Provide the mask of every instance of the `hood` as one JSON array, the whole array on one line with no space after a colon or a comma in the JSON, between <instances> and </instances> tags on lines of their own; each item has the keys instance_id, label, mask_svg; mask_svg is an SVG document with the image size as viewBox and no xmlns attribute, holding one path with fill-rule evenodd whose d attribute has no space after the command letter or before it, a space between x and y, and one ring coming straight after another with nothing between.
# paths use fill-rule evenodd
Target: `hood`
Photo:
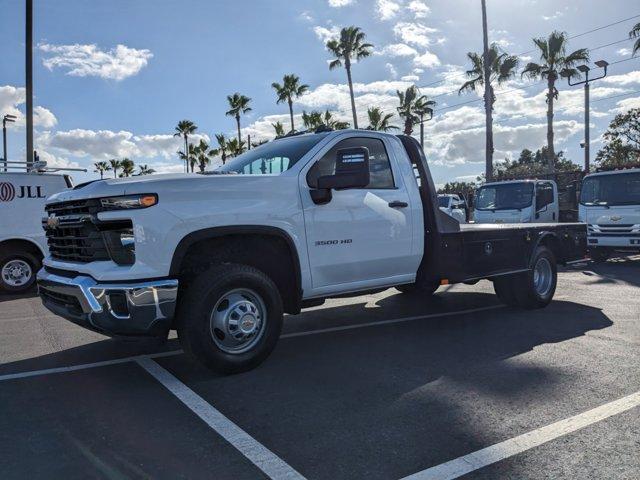
<instances>
[{"instance_id":1,"label":"hood","mask_svg":"<svg viewBox=\"0 0 640 480\"><path fill-rule=\"evenodd\" d=\"M608 208L597 206L584 206L580 206L585 209L586 217L586 223L591 224L616 226L619 225L635 225L640 224L640 206L633 205L625 206L612 206Z\"/></svg>"},{"instance_id":2,"label":"hood","mask_svg":"<svg viewBox=\"0 0 640 480\"><path fill-rule=\"evenodd\" d=\"M60 192L48 198L47 203L112 196L149 193L155 193L161 198L166 197L178 197L197 194L206 195L211 192L220 190L238 192L245 196L251 196L251 192L263 189L265 184L271 185L278 184L286 178L296 178L294 177L263 175L210 175L188 174L156 174L146 176L101 180L81 185L76 189Z\"/></svg>"},{"instance_id":3,"label":"hood","mask_svg":"<svg viewBox=\"0 0 640 480\"><path fill-rule=\"evenodd\" d=\"M531 213L529 208L525 208L520 211L516 209L508 210L497 210L493 211L489 210L474 210L474 219L476 223L525 223L531 221Z\"/></svg>"}]
</instances>

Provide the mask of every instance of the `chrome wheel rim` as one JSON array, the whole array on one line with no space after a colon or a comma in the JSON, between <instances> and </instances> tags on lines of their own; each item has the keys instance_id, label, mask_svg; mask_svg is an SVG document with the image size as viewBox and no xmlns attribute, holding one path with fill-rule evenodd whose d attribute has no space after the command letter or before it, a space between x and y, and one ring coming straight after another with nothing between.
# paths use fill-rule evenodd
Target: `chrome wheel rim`
<instances>
[{"instance_id":1,"label":"chrome wheel rim","mask_svg":"<svg viewBox=\"0 0 640 480\"><path fill-rule=\"evenodd\" d=\"M536 263L533 273L534 288L539 296L544 297L551 291L553 274L550 262L545 258L540 258Z\"/></svg>"},{"instance_id":2,"label":"chrome wheel rim","mask_svg":"<svg viewBox=\"0 0 640 480\"><path fill-rule=\"evenodd\" d=\"M32 276L32 269L27 261L20 259L9 260L3 267L1 274L3 282L12 287L18 287L26 285L30 280Z\"/></svg>"},{"instance_id":3,"label":"chrome wheel rim","mask_svg":"<svg viewBox=\"0 0 640 480\"><path fill-rule=\"evenodd\" d=\"M216 303L212 310L210 317L210 334L216 346L226 353L235 354L240 354L250 350L258 343L264 334L267 319L265 302L255 291L243 288L238 288L225 293Z\"/></svg>"}]
</instances>

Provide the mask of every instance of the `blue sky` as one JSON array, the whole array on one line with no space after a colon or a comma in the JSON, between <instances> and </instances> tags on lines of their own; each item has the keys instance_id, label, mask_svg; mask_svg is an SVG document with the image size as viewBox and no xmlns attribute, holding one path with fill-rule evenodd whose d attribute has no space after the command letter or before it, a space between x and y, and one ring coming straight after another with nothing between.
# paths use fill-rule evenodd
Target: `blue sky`
<instances>
[{"instance_id":1,"label":"blue sky","mask_svg":"<svg viewBox=\"0 0 640 480\"><path fill-rule=\"evenodd\" d=\"M288 120L286 106L276 104L271 83L286 73L296 73L311 91L294 106L297 111L329 108L345 119L350 120L345 70L329 70L324 42L343 25L359 25L375 48L375 54L353 68L360 122L365 126L366 106L377 105L392 113L396 105L395 90L414 84L438 102L435 119L426 126L427 152L437 183L473 177L483 171L484 143L482 102L453 105L477 99L477 95L451 93L462 83L467 51L481 51L480 0L410 0L208 1L139 0L99 2L34 0L34 74L36 117L36 148L50 164L90 166L94 161L126 156L164 172L181 170L175 152L181 144L171 136L178 119L192 119L207 139L219 132L234 134L234 120L226 115L226 95L238 91L252 98L253 111L243 121L244 133L251 133L253 139L273 136L272 122ZM531 38L558 29L575 35L639 14L628 0L601 1L531 0L488 0L490 37L513 55L532 50ZM592 85L593 157L599 146L599 136L615 113L640 104L640 56L630 60L631 41L623 39L639 17L570 40L570 49L618 43L592 51L592 60L625 61L611 66L609 78ZM518 77L498 94L495 113L496 159L517 155L522 148L537 149L545 143L544 86ZM24 1L0 0L0 113L24 113ZM556 123L557 149L565 150L571 160L582 162L582 90L562 84ZM24 128L19 124L12 128L9 137L10 159L24 159ZM535 53L523 55L523 64ZM79 180L96 175L76 175Z\"/></svg>"}]
</instances>

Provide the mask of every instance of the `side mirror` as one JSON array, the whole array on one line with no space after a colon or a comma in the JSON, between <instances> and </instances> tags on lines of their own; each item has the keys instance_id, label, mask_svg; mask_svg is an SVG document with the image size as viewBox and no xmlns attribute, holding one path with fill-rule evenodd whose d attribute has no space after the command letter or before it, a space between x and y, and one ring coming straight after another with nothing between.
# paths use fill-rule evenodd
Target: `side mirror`
<instances>
[{"instance_id":1,"label":"side mirror","mask_svg":"<svg viewBox=\"0 0 640 480\"><path fill-rule=\"evenodd\" d=\"M367 148L363 147L355 147L353 148L339 149L336 154L336 161L335 174L331 175L325 175L318 178L316 189L311 190L311 198L317 204L327 203L332 199L331 189L339 190L355 188L365 188L370 182L369 159L369 153Z\"/></svg>"}]
</instances>

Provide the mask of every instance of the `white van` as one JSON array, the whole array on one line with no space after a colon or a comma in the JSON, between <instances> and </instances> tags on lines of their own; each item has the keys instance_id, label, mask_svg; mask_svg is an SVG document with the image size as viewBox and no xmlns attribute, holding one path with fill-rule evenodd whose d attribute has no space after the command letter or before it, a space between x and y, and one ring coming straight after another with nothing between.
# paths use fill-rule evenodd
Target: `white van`
<instances>
[{"instance_id":1,"label":"white van","mask_svg":"<svg viewBox=\"0 0 640 480\"><path fill-rule=\"evenodd\" d=\"M559 221L559 214L558 191L556 183L551 180L514 180L488 183L478 188L475 198L474 209L474 219L476 223L551 223Z\"/></svg>"},{"instance_id":2,"label":"white van","mask_svg":"<svg viewBox=\"0 0 640 480\"><path fill-rule=\"evenodd\" d=\"M47 197L73 186L69 175L48 173L26 172L0 172L0 291L17 293L27 290L34 282L37 271L40 270L42 258L47 255L47 243L41 220L45 215L44 205Z\"/></svg>"}]
</instances>

